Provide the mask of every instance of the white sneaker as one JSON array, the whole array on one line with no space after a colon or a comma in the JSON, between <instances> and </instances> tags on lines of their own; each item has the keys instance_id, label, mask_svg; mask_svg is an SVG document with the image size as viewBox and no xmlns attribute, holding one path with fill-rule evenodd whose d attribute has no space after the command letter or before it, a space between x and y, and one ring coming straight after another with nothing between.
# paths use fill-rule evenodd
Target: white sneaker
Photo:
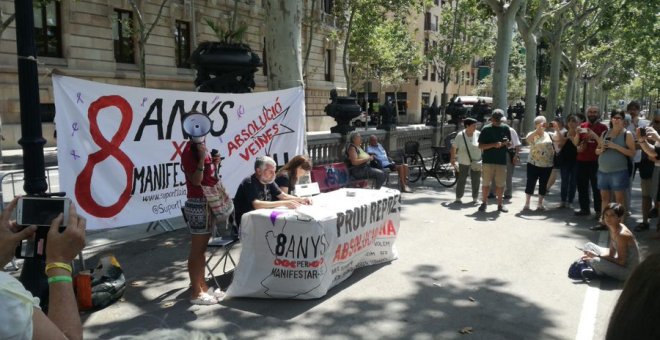
<instances>
[{"instance_id":1,"label":"white sneaker","mask_svg":"<svg viewBox=\"0 0 660 340\"><path fill-rule=\"evenodd\" d=\"M478 198L475 198L472 200L472 204L478 204L479 203L479 199Z\"/></svg>"},{"instance_id":2,"label":"white sneaker","mask_svg":"<svg viewBox=\"0 0 660 340\"><path fill-rule=\"evenodd\" d=\"M206 293L202 293L195 299L190 300L191 304L196 305L210 305L217 304L218 300L213 296Z\"/></svg>"},{"instance_id":3,"label":"white sneaker","mask_svg":"<svg viewBox=\"0 0 660 340\"><path fill-rule=\"evenodd\" d=\"M215 289L211 287L212 288L209 288L206 294L207 294L213 297L219 301L220 301L226 296L225 292L221 291L219 288Z\"/></svg>"}]
</instances>

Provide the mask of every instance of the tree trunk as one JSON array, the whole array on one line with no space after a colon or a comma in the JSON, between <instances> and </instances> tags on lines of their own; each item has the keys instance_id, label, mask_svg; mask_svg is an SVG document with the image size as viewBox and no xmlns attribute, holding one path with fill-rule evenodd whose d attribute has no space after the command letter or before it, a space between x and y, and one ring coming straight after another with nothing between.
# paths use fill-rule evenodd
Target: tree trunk
<instances>
[{"instance_id":1,"label":"tree trunk","mask_svg":"<svg viewBox=\"0 0 660 340\"><path fill-rule=\"evenodd\" d=\"M527 132L534 130L534 120L536 116L536 97L538 89L537 78L537 40L535 35L531 34L525 38L525 44L526 52L525 56L526 60L526 65L525 69L526 73L525 78L526 88L525 99L525 111L522 135L525 136Z\"/></svg>"},{"instance_id":2,"label":"tree trunk","mask_svg":"<svg viewBox=\"0 0 660 340\"><path fill-rule=\"evenodd\" d=\"M272 91L282 89L303 86L301 50L301 23L303 12L303 2L292 0L267 0L265 3L265 12L269 14L265 16L266 36L266 52L268 56L268 64L269 68L268 77L268 89Z\"/></svg>"},{"instance_id":3,"label":"tree trunk","mask_svg":"<svg viewBox=\"0 0 660 340\"><path fill-rule=\"evenodd\" d=\"M350 70L348 63L348 52L349 48L350 34L352 30L352 25L354 16L356 9L354 6L351 10L349 18L348 26L346 30L346 35L343 48L342 63L344 74L346 81L347 90L346 91L346 95L349 96L352 89Z\"/></svg>"},{"instance_id":4,"label":"tree trunk","mask_svg":"<svg viewBox=\"0 0 660 340\"><path fill-rule=\"evenodd\" d=\"M146 41L141 37L140 36L138 45L140 61L139 65L140 79L140 83L141 87L146 88Z\"/></svg>"},{"instance_id":5,"label":"tree trunk","mask_svg":"<svg viewBox=\"0 0 660 340\"><path fill-rule=\"evenodd\" d=\"M551 61L550 76L549 91L547 101L547 113L554 115L557 107L559 88L562 55L561 36L561 32L553 36L550 43L551 51ZM567 108L564 106L564 112L567 112Z\"/></svg>"},{"instance_id":6,"label":"tree trunk","mask_svg":"<svg viewBox=\"0 0 660 340\"><path fill-rule=\"evenodd\" d=\"M568 67L568 73L566 83L566 96L564 99L564 112L572 114L577 114L579 109L575 106L575 99L578 91L576 90L577 67L578 47L574 47L571 52L570 63Z\"/></svg>"},{"instance_id":7,"label":"tree trunk","mask_svg":"<svg viewBox=\"0 0 660 340\"><path fill-rule=\"evenodd\" d=\"M496 50L494 64L492 89L493 97L493 108L499 108L506 111L508 105L507 90L509 67L509 60L513 36L513 25L515 21L515 11L510 11L510 8L505 11L497 14L497 37Z\"/></svg>"},{"instance_id":8,"label":"tree trunk","mask_svg":"<svg viewBox=\"0 0 660 340\"><path fill-rule=\"evenodd\" d=\"M303 61L303 74L305 78L307 75L307 68L309 57L311 51L314 34L316 19L315 21L314 17L316 10L316 0L312 0L311 3L310 22L309 26L308 39L306 47L305 55Z\"/></svg>"}]
</instances>

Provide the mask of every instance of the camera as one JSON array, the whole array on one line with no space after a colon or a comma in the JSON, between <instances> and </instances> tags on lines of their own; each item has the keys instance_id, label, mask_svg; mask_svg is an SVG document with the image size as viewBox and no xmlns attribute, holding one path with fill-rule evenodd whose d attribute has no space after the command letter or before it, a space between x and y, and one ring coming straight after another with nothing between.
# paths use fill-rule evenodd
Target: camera
<instances>
[{"instance_id":1,"label":"camera","mask_svg":"<svg viewBox=\"0 0 660 340\"><path fill-rule=\"evenodd\" d=\"M53 219L61 213L64 214L62 223L60 227L60 232L64 229L68 220L68 216L70 201L68 198L58 197L19 197L16 210L16 222L19 226L24 227L35 225L39 227L32 239L21 240L15 251L16 258L34 258L45 257L46 241L46 236Z\"/></svg>"}]
</instances>

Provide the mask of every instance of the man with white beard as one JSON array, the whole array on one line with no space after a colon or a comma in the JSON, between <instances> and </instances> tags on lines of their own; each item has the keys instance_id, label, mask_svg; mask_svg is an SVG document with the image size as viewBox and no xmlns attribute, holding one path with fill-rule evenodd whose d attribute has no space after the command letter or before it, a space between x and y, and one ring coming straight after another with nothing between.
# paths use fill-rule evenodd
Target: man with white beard
<instances>
[{"instance_id":1,"label":"man with white beard","mask_svg":"<svg viewBox=\"0 0 660 340\"><path fill-rule=\"evenodd\" d=\"M241 219L244 214L253 210L260 209L270 209L278 207L285 207L294 209L302 204L311 204L311 199L293 196L282 192L274 181L276 174L276 162L271 158L267 156L260 156L255 159L254 168L255 172L250 176L245 178L238 187L234 200L236 223L240 226Z\"/></svg>"}]
</instances>

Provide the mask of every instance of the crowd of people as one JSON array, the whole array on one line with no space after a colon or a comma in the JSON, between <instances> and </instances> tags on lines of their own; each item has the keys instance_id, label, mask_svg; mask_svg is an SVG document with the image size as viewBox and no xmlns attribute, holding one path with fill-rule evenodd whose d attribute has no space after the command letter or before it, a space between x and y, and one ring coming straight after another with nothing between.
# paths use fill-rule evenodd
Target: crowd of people
<instances>
[{"instance_id":1,"label":"crowd of people","mask_svg":"<svg viewBox=\"0 0 660 340\"><path fill-rule=\"evenodd\" d=\"M611 243L608 249L600 248L593 244L586 244L584 258L592 267L594 276L602 275L624 280L639 261L639 252L633 232L640 232L650 229L649 219L657 215L657 208L660 204L660 116L656 114L650 122L639 117L640 105L634 101L629 103L625 111L617 109L611 111L609 127L601 122L601 112L597 106L588 107L585 115L570 115L564 120L559 117L548 123L544 116L538 116L534 121L534 129L523 138L530 149L526 165L525 201L521 214L532 213L532 197L537 193L536 213L546 211L545 197L559 177L560 181L558 209L574 209L575 216L592 216L599 222L589 228L593 230L609 230ZM512 183L510 179L519 161L520 142L514 129L509 127L502 111L495 109L489 123L478 132L476 120L468 118L463 121L464 129L458 132L452 143L450 159L458 174L454 203L461 205L468 177L472 184L472 204L478 204L478 193L481 188L482 199L477 211L486 212L490 198L497 198L497 212L509 212L505 205L511 198ZM633 180L639 171L642 201L642 221L633 228L628 229L624 221L631 216L630 207ZM655 229L660 232L660 218ZM578 201L575 205L576 192Z\"/></svg>"},{"instance_id":2,"label":"crowd of people","mask_svg":"<svg viewBox=\"0 0 660 340\"><path fill-rule=\"evenodd\" d=\"M589 216L592 208L599 223L591 230L608 230L609 246L604 248L589 242L584 247L582 260L589 263L588 278L607 276L620 280L629 279L613 314L608 334L624 334L612 322L629 319L630 310L641 307L631 299L629 290L642 289L657 289L658 256L651 256L640 265L640 252L634 232L642 232L650 229L649 219L656 216L660 201L660 115L653 116L651 122L639 118L639 103L631 102L626 111L616 110L611 111L609 128L600 121L600 110L593 106L588 108L586 117L568 116L565 123L559 118L549 124L542 115L533 120L535 129L524 136L530 151L526 167L525 202L522 213L530 212L532 196L538 191L537 211L547 211L544 199L554 182L553 176L559 176L561 184L559 209L576 207L575 216ZM50 291L48 316L41 311L38 298L33 297L17 280L0 271L0 310L11 311L12 323L0 322L0 338L82 338L82 328L73 290L70 263L84 246L86 220L78 216L72 203L69 212L68 227L61 233L58 227L62 222L62 213L52 221L46 251L46 270ZM502 110L495 109L489 123L478 132L476 119L468 118L463 121L464 129L457 134L451 146L450 161L458 171L455 203L460 204L469 177L472 185L472 203L478 203L481 192L480 213L487 210L489 198L497 197L497 212L508 213L505 201L512 198L512 171L518 163L521 143L515 130L508 126ZM219 221L207 208L207 198L203 187L214 186L220 181L217 171L221 164L219 155L208 152L204 141L190 140L183 151L181 163L186 177L187 195L184 213L191 236L188 269L192 304L201 305L217 304L225 293L206 284L204 264L207 244ZM296 185L313 167L308 157L300 155L294 157L278 171L276 162L268 156L258 156L254 163L254 171L241 182L233 200L235 223L240 225L242 216L251 210L281 207L294 208L312 203L312 198L294 196ZM399 186L403 192L410 192L407 165L394 162L375 136L370 136L368 146L363 150L361 134L354 132L349 137L345 153L351 177L372 179L375 190L385 183L386 168L399 174ZM17 243L34 235L36 227L19 228L9 217L16 207L17 199L13 200L0 216L0 265L10 262ZM632 228L627 227L625 221L630 215L631 187L638 169L640 176L642 203L642 222ZM660 217L655 229L660 233ZM648 282L656 282L654 287L648 288ZM579 204L574 205L576 191Z\"/></svg>"}]
</instances>

